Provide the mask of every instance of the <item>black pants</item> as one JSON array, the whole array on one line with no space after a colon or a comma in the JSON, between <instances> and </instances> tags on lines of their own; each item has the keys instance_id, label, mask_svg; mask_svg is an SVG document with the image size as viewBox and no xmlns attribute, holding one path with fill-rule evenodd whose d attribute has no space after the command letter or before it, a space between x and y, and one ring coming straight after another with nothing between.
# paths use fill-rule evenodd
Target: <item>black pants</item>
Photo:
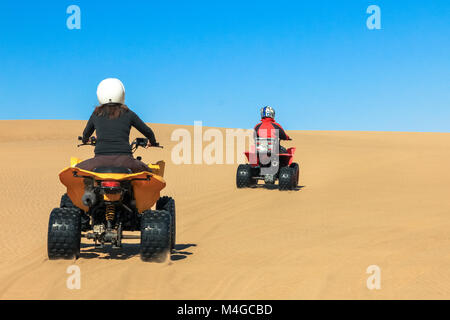
<instances>
[{"instance_id":1,"label":"black pants","mask_svg":"<svg viewBox=\"0 0 450 320\"><path fill-rule=\"evenodd\" d=\"M103 167L123 167L128 168L134 173L146 171L151 172L151 169L144 163L134 158L130 155L96 155L95 157L84 161L75 166L86 171L92 171L96 168Z\"/></svg>"}]
</instances>

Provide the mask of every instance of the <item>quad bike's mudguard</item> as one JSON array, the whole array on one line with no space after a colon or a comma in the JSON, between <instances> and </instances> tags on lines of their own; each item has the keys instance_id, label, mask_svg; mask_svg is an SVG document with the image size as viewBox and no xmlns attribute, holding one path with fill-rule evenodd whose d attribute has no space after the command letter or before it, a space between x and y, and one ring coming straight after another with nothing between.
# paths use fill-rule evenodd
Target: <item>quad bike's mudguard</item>
<instances>
[{"instance_id":1,"label":"quad bike's mudguard","mask_svg":"<svg viewBox=\"0 0 450 320\"><path fill-rule=\"evenodd\" d=\"M288 148L286 153L282 153L278 155L280 162L283 166L290 166L293 162L294 156L296 149L295 147L290 147L292 148ZM252 167L256 167L260 165L258 157L255 146L251 146L250 151L245 152L245 156L247 157L249 163Z\"/></svg>"},{"instance_id":2,"label":"quad bike's mudguard","mask_svg":"<svg viewBox=\"0 0 450 320\"><path fill-rule=\"evenodd\" d=\"M85 191L84 181L83 177L91 177L98 181L105 181L109 180L120 181L131 181L138 211L141 213L146 210L150 210L160 197L160 192L166 185L166 183L162 177L154 173L144 172L130 174L108 173L99 173L88 171L73 167L77 163L76 159L71 159L71 167L62 170L59 175L61 181L67 188L67 193L74 205L86 212L90 209L82 203L82 197ZM154 165L155 169L161 169L158 165Z\"/></svg>"}]
</instances>

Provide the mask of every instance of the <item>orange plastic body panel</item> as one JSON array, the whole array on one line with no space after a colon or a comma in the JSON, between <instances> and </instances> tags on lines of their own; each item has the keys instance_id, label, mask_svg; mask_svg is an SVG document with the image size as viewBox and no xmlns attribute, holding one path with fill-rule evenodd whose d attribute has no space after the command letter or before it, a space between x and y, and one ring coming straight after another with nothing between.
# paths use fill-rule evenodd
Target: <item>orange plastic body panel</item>
<instances>
[{"instance_id":1,"label":"orange plastic body panel","mask_svg":"<svg viewBox=\"0 0 450 320\"><path fill-rule=\"evenodd\" d=\"M92 177L96 180L105 181L103 180L123 181L135 179L145 179L150 176L150 180L137 180L131 182L133 189L136 202L136 207L141 214L143 211L151 209L156 202L160 197L160 192L166 185L166 183L162 177L149 172L144 172L129 174L103 173L97 173L88 171L73 167L69 167L61 171L59 175L61 181L67 188L67 193L74 205L86 212L90 209L82 203L82 197L85 191L84 188L84 179L80 177L75 177L73 172L76 172L78 176L83 176Z\"/></svg>"}]
</instances>

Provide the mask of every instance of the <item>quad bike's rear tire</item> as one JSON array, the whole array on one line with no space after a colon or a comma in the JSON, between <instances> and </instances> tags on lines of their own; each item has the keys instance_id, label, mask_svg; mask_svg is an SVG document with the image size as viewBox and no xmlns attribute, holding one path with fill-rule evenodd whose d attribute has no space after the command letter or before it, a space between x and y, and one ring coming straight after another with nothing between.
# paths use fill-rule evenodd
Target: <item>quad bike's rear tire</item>
<instances>
[{"instance_id":1,"label":"quad bike's rear tire","mask_svg":"<svg viewBox=\"0 0 450 320\"><path fill-rule=\"evenodd\" d=\"M158 200L156 204L156 210L164 210L170 213L171 217L171 250L175 250L176 240L176 218L175 201L172 197L164 196L159 199Z\"/></svg>"},{"instance_id":2,"label":"quad bike's rear tire","mask_svg":"<svg viewBox=\"0 0 450 320\"><path fill-rule=\"evenodd\" d=\"M237 188L247 188L252 186L256 184L256 180L252 177L252 169L250 165L248 164L242 164L238 166L236 177L236 184Z\"/></svg>"},{"instance_id":3,"label":"quad bike's rear tire","mask_svg":"<svg viewBox=\"0 0 450 320\"><path fill-rule=\"evenodd\" d=\"M298 187L299 181L299 177L300 169L298 164L297 163L293 163L289 166L294 170L294 173L292 189L296 189Z\"/></svg>"},{"instance_id":4,"label":"quad bike's rear tire","mask_svg":"<svg viewBox=\"0 0 450 320\"><path fill-rule=\"evenodd\" d=\"M81 230L81 218L79 209L75 208L56 208L51 212L49 221L48 234L48 256L50 260L61 259L72 260L70 259L78 258L80 254Z\"/></svg>"},{"instance_id":5,"label":"quad bike's rear tire","mask_svg":"<svg viewBox=\"0 0 450 320\"><path fill-rule=\"evenodd\" d=\"M75 208L75 206L72 202L70 198L67 193L61 197L60 206L62 208Z\"/></svg>"},{"instance_id":6,"label":"quad bike's rear tire","mask_svg":"<svg viewBox=\"0 0 450 320\"><path fill-rule=\"evenodd\" d=\"M164 262L171 248L171 217L170 213L164 210L146 210L141 217L141 236L140 253L142 261L147 261Z\"/></svg>"},{"instance_id":7,"label":"quad bike's rear tire","mask_svg":"<svg viewBox=\"0 0 450 320\"><path fill-rule=\"evenodd\" d=\"M88 215L83 211L74 205L67 193L61 197L60 204L60 208L73 208L78 210L81 216L81 230L83 231L87 231L91 229L90 224L90 219Z\"/></svg>"},{"instance_id":8,"label":"quad bike's rear tire","mask_svg":"<svg viewBox=\"0 0 450 320\"><path fill-rule=\"evenodd\" d=\"M279 176L279 190L283 191L287 190L291 190L293 189L294 179L294 169L290 167L283 167L280 169Z\"/></svg>"}]
</instances>

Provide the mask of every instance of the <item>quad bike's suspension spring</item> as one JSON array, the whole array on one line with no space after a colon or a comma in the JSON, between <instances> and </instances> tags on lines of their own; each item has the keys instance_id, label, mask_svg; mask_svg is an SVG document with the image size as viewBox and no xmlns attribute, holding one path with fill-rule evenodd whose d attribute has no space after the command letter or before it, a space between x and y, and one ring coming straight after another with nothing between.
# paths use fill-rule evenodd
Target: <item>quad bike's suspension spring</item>
<instances>
[{"instance_id":1,"label":"quad bike's suspension spring","mask_svg":"<svg viewBox=\"0 0 450 320\"><path fill-rule=\"evenodd\" d=\"M107 204L106 207L106 220L109 221L113 221L115 216L115 208L114 204Z\"/></svg>"}]
</instances>

